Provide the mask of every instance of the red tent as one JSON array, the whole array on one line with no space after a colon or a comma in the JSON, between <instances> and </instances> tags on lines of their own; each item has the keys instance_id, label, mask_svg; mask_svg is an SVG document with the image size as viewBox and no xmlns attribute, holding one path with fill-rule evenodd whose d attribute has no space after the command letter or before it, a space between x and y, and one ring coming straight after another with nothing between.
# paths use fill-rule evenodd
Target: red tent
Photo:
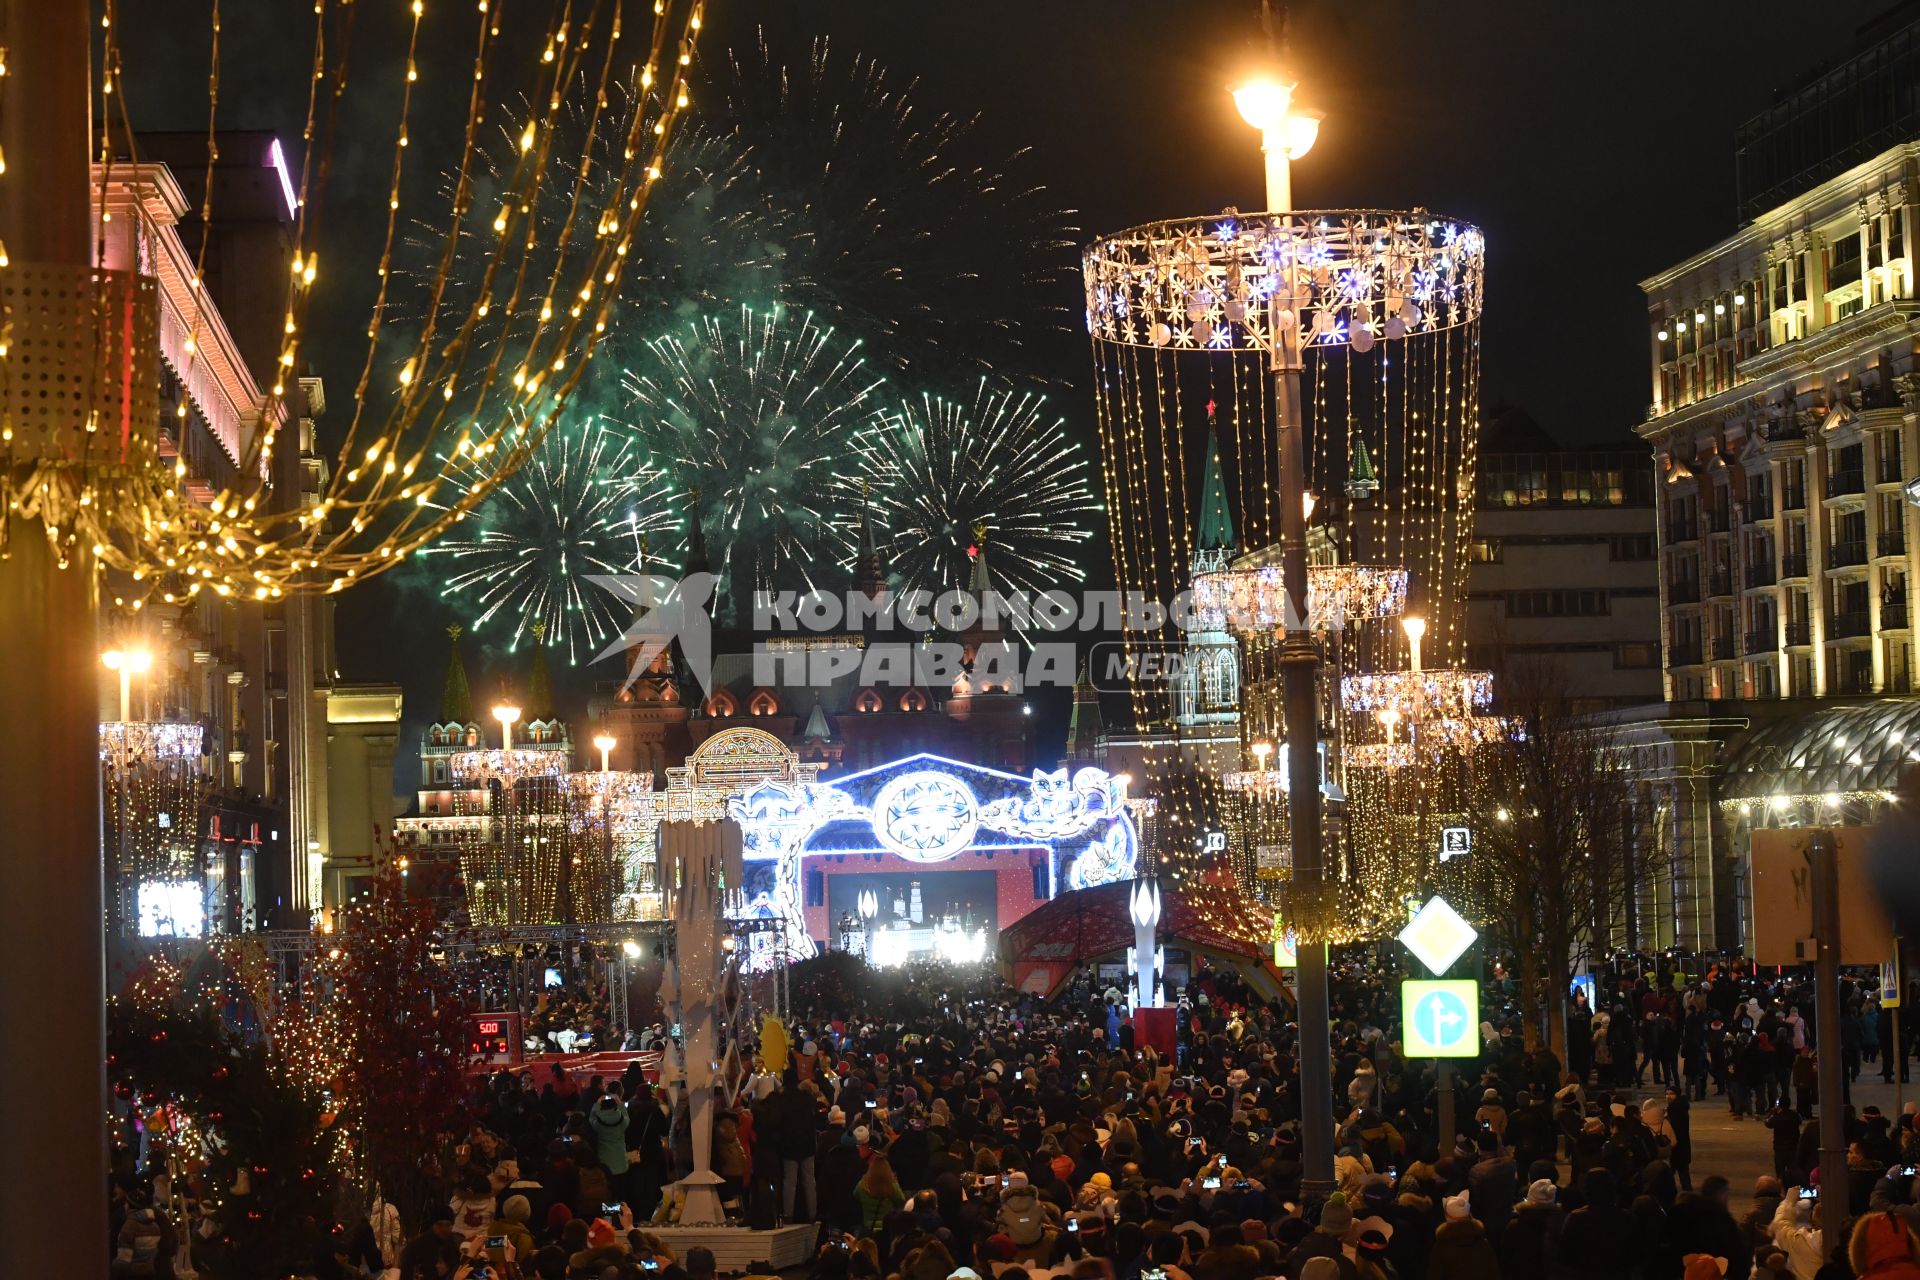
<instances>
[{"instance_id":1,"label":"red tent","mask_svg":"<svg viewBox=\"0 0 1920 1280\"><path fill-rule=\"evenodd\" d=\"M1128 880L1066 893L1040 906L1000 934L999 953L1002 967L1017 988L1049 996L1082 962L1123 954L1135 939L1129 901L1137 881ZM1158 934L1165 943L1199 952L1218 962L1230 963L1267 995L1279 994L1279 974L1271 965L1270 914L1234 888L1215 884L1168 888L1163 883Z\"/></svg>"}]
</instances>

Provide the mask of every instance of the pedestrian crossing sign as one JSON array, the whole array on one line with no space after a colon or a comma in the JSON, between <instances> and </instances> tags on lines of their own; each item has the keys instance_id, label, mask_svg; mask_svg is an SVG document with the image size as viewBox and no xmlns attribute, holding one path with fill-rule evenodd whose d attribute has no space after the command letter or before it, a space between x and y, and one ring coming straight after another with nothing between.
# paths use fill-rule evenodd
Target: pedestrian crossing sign
<instances>
[{"instance_id":1,"label":"pedestrian crossing sign","mask_svg":"<svg viewBox=\"0 0 1920 1280\"><path fill-rule=\"evenodd\" d=\"M1479 1018L1477 981L1470 979L1440 980L1403 980L1402 984L1403 1052L1409 1058L1472 1058L1480 1052L1478 1032Z\"/></svg>"}]
</instances>

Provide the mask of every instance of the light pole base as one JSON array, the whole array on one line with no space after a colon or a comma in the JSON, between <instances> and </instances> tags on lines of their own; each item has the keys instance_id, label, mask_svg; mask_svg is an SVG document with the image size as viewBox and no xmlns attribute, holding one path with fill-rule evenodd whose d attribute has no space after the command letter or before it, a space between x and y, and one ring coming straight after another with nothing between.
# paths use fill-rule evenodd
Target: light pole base
<instances>
[{"instance_id":1,"label":"light pole base","mask_svg":"<svg viewBox=\"0 0 1920 1280\"><path fill-rule=\"evenodd\" d=\"M709 1170L697 1170L672 1185L683 1190L684 1198L679 1221L680 1225L709 1225L722 1226L727 1224L726 1214L717 1190L725 1180Z\"/></svg>"}]
</instances>

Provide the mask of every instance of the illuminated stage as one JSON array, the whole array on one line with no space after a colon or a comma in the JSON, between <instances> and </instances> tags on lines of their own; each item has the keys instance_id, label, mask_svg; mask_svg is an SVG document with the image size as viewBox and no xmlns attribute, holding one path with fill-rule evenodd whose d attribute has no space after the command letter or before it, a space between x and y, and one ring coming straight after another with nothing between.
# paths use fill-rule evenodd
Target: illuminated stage
<instances>
[{"instance_id":1,"label":"illuminated stage","mask_svg":"<svg viewBox=\"0 0 1920 1280\"><path fill-rule=\"evenodd\" d=\"M901 894L889 901L885 920L921 930L937 929L949 916L969 934L983 930L989 953L994 933L1063 892L1133 878L1138 862L1140 838L1124 778L1096 769L1037 771L1028 777L924 753L827 782L819 781L776 740L756 730L736 728L707 741L688 763L693 778L724 756L731 784L725 810L741 827L745 916L785 920L787 954L809 955L819 941L839 942L841 920L863 881ZM935 880L950 873L968 873L962 890ZM921 882L922 910L914 919L911 885ZM930 918L925 898L938 893L942 915ZM936 938L911 941L913 950L933 950Z\"/></svg>"}]
</instances>

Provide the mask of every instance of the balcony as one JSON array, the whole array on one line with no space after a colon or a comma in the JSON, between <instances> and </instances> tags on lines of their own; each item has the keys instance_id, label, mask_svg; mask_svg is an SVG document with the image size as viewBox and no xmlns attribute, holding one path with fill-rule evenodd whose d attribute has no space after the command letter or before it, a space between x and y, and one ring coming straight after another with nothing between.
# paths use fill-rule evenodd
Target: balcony
<instances>
[{"instance_id":1,"label":"balcony","mask_svg":"<svg viewBox=\"0 0 1920 1280\"><path fill-rule=\"evenodd\" d=\"M1906 555L1906 538L1904 527L1881 530L1877 536L1876 545L1878 558L1898 558Z\"/></svg>"},{"instance_id":2,"label":"balcony","mask_svg":"<svg viewBox=\"0 0 1920 1280\"><path fill-rule=\"evenodd\" d=\"M1700 587L1697 579L1688 578L1671 582L1668 594L1668 604L1673 605L1684 605L1697 604L1701 601Z\"/></svg>"},{"instance_id":3,"label":"balcony","mask_svg":"<svg viewBox=\"0 0 1920 1280\"><path fill-rule=\"evenodd\" d=\"M1771 495L1763 495L1748 500L1741 504L1742 521L1749 524L1765 523L1772 520L1774 516Z\"/></svg>"},{"instance_id":4,"label":"balcony","mask_svg":"<svg viewBox=\"0 0 1920 1280\"><path fill-rule=\"evenodd\" d=\"M1733 659L1735 655L1733 638L1729 635L1716 637L1711 641L1711 655L1714 661L1725 661Z\"/></svg>"},{"instance_id":5,"label":"balcony","mask_svg":"<svg viewBox=\"0 0 1920 1280\"><path fill-rule=\"evenodd\" d=\"M1828 630L1828 639L1833 640L1853 638L1871 635L1869 615L1866 610L1842 612L1834 615Z\"/></svg>"},{"instance_id":6,"label":"balcony","mask_svg":"<svg viewBox=\"0 0 1920 1280\"><path fill-rule=\"evenodd\" d=\"M1701 646L1697 640L1689 644L1675 644L1671 651L1671 665L1677 667L1701 665L1703 660Z\"/></svg>"},{"instance_id":7,"label":"balcony","mask_svg":"<svg viewBox=\"0 0 1920 1280\"><path fill-rule=\"evenodd\" d=\"M1785 626L1785 642L1788 647L1801 647L1810 646L1812 642L1810 621L1788 621Z\"/></svg>"},{"instance_id":8,"label":"balcony","mask_svg":"<svg viewBox=\"0 0 1920 1280\"><path fill-rule=\"evenodd\" d=\"M1808 561L1805 552L1789 553L1782 556L1779 575L1782 580L1804 579L1808 577Z\"/></svg>"},{"instance_id":9,"label":"balcony","mask_svg":"<svg viewBox=\"0 0 1920 1280\"><path fill-rule=\"evenodd\" d=\"M1866 542L1862 539L1855 541L1836 542L1827 549L1827 565L1830 570L1866 565L1867 559Z\"/></svg>"},{"instance_id":10,"label":"balcony","mask_svg":"<svg viewBox=\"0 0 1920 1280\"><path fill-rule=\"evenodd\" d=\"M1776 583L1776 569L1770 557L1767 562L1748 566L1745 577L1746 588L1750 590L1771 587Z\"/></svg>"},{"instance_id":11,"label":"balcony","mask_svg":"<svg viewBox=\"0 0 1920 1280\"><path fill-rule=\"evenodd\" d=\"M1778 640L1776 631L1772 629L1748 632L1743 637L1743 652L1749 655L1754 655L1773 652L1777 648Z\"/></svg>"},{"instance_id":12,"label":"balcony","mask_svg":"<svg viewBox=\"0 0 1920 1280\"><path fill-rule=\"evenodd\" d=\"M1881 630L1905 630L1909 626L1907 601L1903 598L1883 600L1881 607Z\"/></svg>"},{"instance_id":13,"label":"balcony","mask_svg":"<svg viewBox=\"0 0 1920 1280\"><path fill-rule=\"evenodd\" d=\"M1710 509L1707 514L1709 528L1711 533L1718 534L1724 534L1730 531L1731 525L1731 511L1727 508L1722 507Z\"/></svg>"},{"instance_id":14,"label":"balcony","mask_svg":"<svg viewBox=\"0 0 1920 1280\"><path fill-rule=\"evenodd\" d=\"M1825 492L1826 506L1848 507L1864 504L1865 485L1863 472L1859 467L1831 473L1827 479Z\"/></svg>"},{"instance_id":15,"label":"balcony","mask_svg":"<svg viewBox=\"0 0 1920 1280\"><path fill-rule=\"evenodd\" d=\"M1709 576L1708 596L1713 597L1727 597L1733 594L1733 579L1730 569L1716 569Z\"/></svg>"}]
</instances>

